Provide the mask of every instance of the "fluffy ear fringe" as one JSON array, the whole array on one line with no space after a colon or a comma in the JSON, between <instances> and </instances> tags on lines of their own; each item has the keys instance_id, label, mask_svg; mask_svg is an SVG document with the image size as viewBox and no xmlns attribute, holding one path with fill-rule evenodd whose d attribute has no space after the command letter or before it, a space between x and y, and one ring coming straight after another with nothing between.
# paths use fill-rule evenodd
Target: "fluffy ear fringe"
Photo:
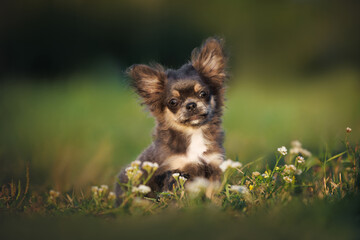
<instances>
[{"instance_id":1,"label":"fluffy ear fringe","mask_svg":"<svg viewBox=\"0 0 360 240\"><path fill-rule=\"evenodd\" d=\"M163 97L166 77L164 70L162 66L158 64L154 64L150 66L140 64L138 65L133 65L127 69L127 73L133 80L132 85L137 93L141 96L144 101L143 103L149 107L151 111L155 111L159 109L161 104L161 101Z\"/></svg>"},{"instance_id":2,"label":"fluffy ear fringe","mask_svg":"<svg viewBox=\"0 0 360 240\"><path fill-rule=\"evenodd\" d=\"M203 76L209 80L211 84L215 85L217 87L221 87L227 77L226 69L227 59L224 53L223 48L223 40L215 38L208 38L200 48L195 48L192 53L191 58L191 63L196 70Z\"/></svg>"}]
</instances>

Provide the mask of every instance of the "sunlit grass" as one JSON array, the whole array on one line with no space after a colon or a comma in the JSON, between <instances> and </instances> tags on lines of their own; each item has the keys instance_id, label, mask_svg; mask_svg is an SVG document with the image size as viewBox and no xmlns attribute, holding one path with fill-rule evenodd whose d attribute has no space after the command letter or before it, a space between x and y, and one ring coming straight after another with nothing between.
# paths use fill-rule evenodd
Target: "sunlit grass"
<instances>
[{"instance_id":1,"label":"sunlit grass","mask_svg":"<svg viewBox=\"0 0 360 240\"><path fill-rule=\"evenodd\" d=\"M269 164L268 160L263 172L254 167L256 162L250 162L245 165L238 161L226 160L219 166L223 173L221 182L212 182L203 178L196 178L189 182L187 178L178 173L173 173L170 177L173 183L169 191L156 193L155 197L146 196L151 190L146 184L160 166L147 162L133 161L126 171L128 183L119 183L124 192L120 195L121 201L115 208L115 195L107 185L93 186L89 189L83 189L77 193L73 191L61 192L52 189L46 192L36 191L28 191L31 180L29 176L29 168L26 169L26 182L17 181L2 185L0 196L0 208L10 210L31 214L59 215L70 214L91 215L109 217L119 215L147 215L158 214L170 209L174 210L204 208L209 208L227 212L231 216L248 216L266 209L270 210L285 206L296 200L309 207L321 200L327 203L337 203L349 197L357 196L359 189L359 164L360 154L358 145L353 146L349 141L352 129L348 128L343 130L345 136L344 145L346 150L333 156L327 153L324 158L314 156L297 141L291 143L289 149L284 146L277 148L275 164Z\"/></svg>"}]
</instances>

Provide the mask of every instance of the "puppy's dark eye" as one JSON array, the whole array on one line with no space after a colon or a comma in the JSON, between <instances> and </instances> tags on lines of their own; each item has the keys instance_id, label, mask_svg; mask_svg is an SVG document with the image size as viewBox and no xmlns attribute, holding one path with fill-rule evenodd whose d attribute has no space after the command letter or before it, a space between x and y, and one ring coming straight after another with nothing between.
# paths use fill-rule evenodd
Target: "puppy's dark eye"
<instances>
[{"instance_id":1,"label":"puppy's dark eye","mask_svg":"<svg viewBox=\"0 0 360 240\"><path fill-rule=\"evenodd\" d=\"M200 99L201 98L203 98L207 97L207 93L205 91L201 91L199 94Z\"/></svg>"},{"instance_id":2,"label":"puppy's dark eye","mask_svg":"<svg viewBox=\"0 0 360 240\"><path fill-rule=\"evenodd\" d=\"M177 106L178 102L176 99L172 99L169 101L169 105L172 107L173 107Z\"/></svg>"}]
</instances>

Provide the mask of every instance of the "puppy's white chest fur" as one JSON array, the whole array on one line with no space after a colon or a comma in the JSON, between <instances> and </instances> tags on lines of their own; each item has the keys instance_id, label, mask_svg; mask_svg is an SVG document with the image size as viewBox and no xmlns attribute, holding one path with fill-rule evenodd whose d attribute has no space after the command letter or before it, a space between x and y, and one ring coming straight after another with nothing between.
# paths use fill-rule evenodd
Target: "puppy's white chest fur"
<instances>
[{"instance_id":1,"label":"puppy's white chest fur","mask_svg":"<svg viewBox=\"0 0 360 240\"><path fill-rule=\"evenodd\" d=\"M192 162L192 161L196 162L199 161L199 158L202 157L203 153L207 151L206 141L204 138L203 133L201 129L197 129L199 130L195 130L191 135L189 145L187 149L186 156L188 159L188 160Z\"/></svg>"},{"instance_id":2,"label":"puppy's white chest fur","mask_svg":"<svg viewBox=\"0 0 360 240\"><path fill-rule=\"evenodd\" d=\"M189 136L189 144L185 154L174 155L170 157L166 160L164 164L168 166L171 169L181 169L188 164L192 164L201 163L201 160L206 161L204 162L211 163L217 165L221 163L223 159L223 155L220 153L203 154L208 150L209 143L204 137L203 133L201 129L190 131Z\"/></svg>"}]
</instances>

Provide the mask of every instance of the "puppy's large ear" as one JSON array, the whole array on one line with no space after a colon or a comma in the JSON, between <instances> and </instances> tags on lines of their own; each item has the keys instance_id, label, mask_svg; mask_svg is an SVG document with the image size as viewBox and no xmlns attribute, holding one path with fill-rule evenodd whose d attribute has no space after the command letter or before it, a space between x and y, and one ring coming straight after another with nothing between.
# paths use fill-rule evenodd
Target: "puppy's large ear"
<instances>
[{"instance_id":1,"label":"puppy's large ear","mask_svg":"<svg viewBox=\"0 0 360 240\"><path fill-rule=\"evenodd\" d=\"M156 110L160 106L162 98L163 98L165 85L166 77L164 70L161 65L155 65L152 67L145 65L134 65L130 67L127 71L128 75L133 79L133 86L138 94L143 98L145 104L149 106L152 111Z\"/></svg>"},{"instance_id":2,"label":"puppy's large ear","mask_svg":"<svg viewBox=\"0 0 360 240\"><path fill-rule=\"evenodd\" d=\"M208 38L205 42L200 49L196 48L192 51L191 62L194 68L203 76L207 79L216 87L221 87L223 84L227 76L226 71L226 67L227 59L225 56L223 49L223 41L218 39L212 38Z\"/></svg>"}]
</instances>

